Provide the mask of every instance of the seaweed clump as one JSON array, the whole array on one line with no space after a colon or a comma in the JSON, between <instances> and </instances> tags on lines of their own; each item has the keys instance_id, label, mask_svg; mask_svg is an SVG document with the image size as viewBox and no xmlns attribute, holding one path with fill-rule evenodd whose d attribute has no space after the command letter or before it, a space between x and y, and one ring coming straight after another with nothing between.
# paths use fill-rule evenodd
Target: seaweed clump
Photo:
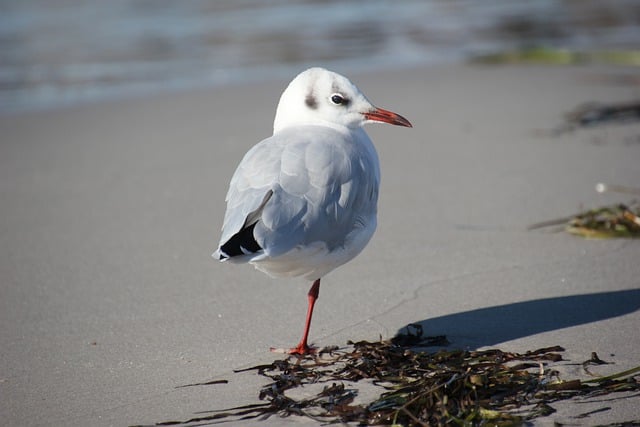
<instances>
[{"instance_id":1,"label":"seaweed clump","mask_svg":"<svg viewBox=\"0 0 640 427\"><path fill-rule=\"evenodd\" d=\"M590 210L586 212L576 215L569 220L566 229L569 233L588 238L636 238L640 237L640 206L619 204Z\"/></svg>"},{"instance_id":2,"label":"seaweed clump","mask_svg":"<svg viewBox=\"0 0 640 427\"><path fill-rule=\"evenodd\" d=\"M565 231L571 234L590 239L627 238L640 238L640 204L634 201L629 204L620 204L601 207L593 209L567 217L533 224L527 227L528 230L532 230L550 227L562 226ZM598 186L604 186L604 184L598 184Z\"/></svg>"},{"instance_id":3,"label":"seaweed clump","mask_svg":"<svg viewBox=\"0 0 640 427\"><path fill-rule=\"evenodd\" d=\"M387 341L372 342L362 341L353 343L345 349L327 348L312 356L290 356L283 360L242 370L255 371L271 380L259 390L259 397L263 402L212 412L208 415L181 422L175 421L157 424L168 425L253 419L265 419L275 415L283 417L302 416L325 423L356 423L360 425L435 426L452 424L465 425L519 425L529 420L554 413L552 402L579 397L592 397L616 392L640 390L640 382L633 375L640 371L639 367L615 375L588 380L561 380L557 371L549 368L549 364L561 361L564 348L555 346L522 353L508 352L497 349L474 351L441 349L435 352L420 351ZM371 403L355 403L358 392L353 386L360 381L367 381L382 388L382 394ZM292 389L306 388L307 397L297 398L291 397ZM586 373L586 365L606 363L593 353L591 359L583 363ZM321 391L309 395L308 391L319 384Z\"/></svg>"}]
</instances>

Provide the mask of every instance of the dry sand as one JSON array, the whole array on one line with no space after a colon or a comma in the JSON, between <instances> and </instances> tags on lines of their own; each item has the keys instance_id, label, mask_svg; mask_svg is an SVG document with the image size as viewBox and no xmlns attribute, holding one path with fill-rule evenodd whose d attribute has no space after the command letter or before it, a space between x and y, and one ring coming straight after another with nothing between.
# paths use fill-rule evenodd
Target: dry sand
<instances>
[{"instance_id":1,"label":"dry sand","mask_svg":"<svg viewBox=\"0 0 640 427\"><path fill-rule=\"evenodd\" d=\"M197 412L253 403L264 380L253 373L235 374L231 370L274 361L268 347L294 345L301 332L309 283L299 280L273 280L249 267L216 263L210 257L219 237L228 180L246 149L269 134L277 100L287 81L272 82L0 117L0 416L4 425L118 426L190 418ZM526 231L529 224L573 214L584 208L629 200L629 196L594 192L596 182L640 186L640 124L602 126L551 137L538 132L559 125L563 113L586 101L620 102L639 97L639 89L618 79L637 70L600 67L492 67L451 66L350 76L375 104L404 114L416 127L368 126L368 131L379 151L383 175L378 232L367 249L357 259L328 276L323 282L310 337L317 345L344 345L346 341L390 337L409 323L422 322L427 334L446 334L455 348L494 347L518 352L557 344L567 348L565 357L577 363L589 358L592 350L613 364L592 369L602 375L640 365L640 241L624 240L590 241L546 230ZM559 412L536 423L543 425L556 421L591 424L640 419L640 397L605 401L554 405ZM176 389L177 385L227 378L229 384ZM564 365L565 379L580 374L580 366ZM602 407L611 408L581 419L571 417ZM269 419L269 425L309 421Z\"/></svg>"}]
</instances>

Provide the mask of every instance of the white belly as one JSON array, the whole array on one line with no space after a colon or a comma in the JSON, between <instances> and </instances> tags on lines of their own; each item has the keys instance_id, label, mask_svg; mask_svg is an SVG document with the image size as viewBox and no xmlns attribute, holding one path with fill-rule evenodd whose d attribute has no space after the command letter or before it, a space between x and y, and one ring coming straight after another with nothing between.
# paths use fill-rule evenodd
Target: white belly
<instances>
[{"instance_id":1,"label":"white belly","mask_svg":"<svg viewBox=\"0 0 640 427\"><path fill-rule=\"evenodd\" d=\"M330 251L324 242L316 242L303 246L299 246L284 254L276 257L270 257L263 253L249 261L257 269L273 277L297 277L301 276L310 281L318 279L357 256L367 245L374 233L377 225L375 214L365 224L355 228L348 234L343 246L337 247Z\"/></svg>"}]
</instances>

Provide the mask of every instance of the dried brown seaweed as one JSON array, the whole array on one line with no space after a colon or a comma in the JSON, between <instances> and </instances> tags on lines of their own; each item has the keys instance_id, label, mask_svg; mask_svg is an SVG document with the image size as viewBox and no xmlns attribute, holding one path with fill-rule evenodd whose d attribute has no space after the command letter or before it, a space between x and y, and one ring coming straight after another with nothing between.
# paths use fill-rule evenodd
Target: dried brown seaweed
<instances>
[{"instance_id":1,"label":"dried brown seaweed","mask_svg":"<svg viewBox=\"0 0 640 427\"><path fill-rule=\"evenodd\" d=\"M561 380L557 371L550 369L551 364L562 361L563 347L555 346L522 353L508 352L497 349L474 351L441 349L435 352L420 351L388 341L370 342L363 341L351 344L345 349L331 349L314 356L290 356L284 359L242 370L255 371L271 380L259 390L258 396L264 403L242 406L209 413L203 416L181 422L171 421L157 425L203 425L226 421L267 418L271 416L304 416L324 423L353 422L362 425L435 426L448 424L471 425L518 425L532 419L554 413L552 403L581 396L593 396L625 391L640 392L640 383L637 377L640 367L609 376L583 381L578 379ZM381 387L382 393L374 402L354 404L358 392L353 385L363 379ZM310 388L318 384L323 386L322 391L303 398L290 397L292 389ZM594 353L582 366L605 363ZM416 333L406 332L416 338L422 338Z\"/></svg>"},{"instance_id":2,"label":"dried brown seaweed","mask_svg":"<svg viewBox=\"0 0 640 427\"><path fill-rule=\"evenodd\" d=\"M621 238L640 237L640 206L629 206L621 204L590 210L584 213L579 214L570 219L566 229L569 233L588 238Z\"/></svg>"},{"instance_id":3,"label":"dried brown seaweed","mask_svg":"<svg viewBox=\"0 0 640 427\"><path fill-rule=\"evenodd\" d=\"M616 123L626 123L640 121L640 102L634 101L632 102L608 104L593 102L582 104L564 115L564 123L552 130L543 133L555 136L573 131L580 128L587 128L605 124Z\"/></svg>"},{"instance_id":4,"label":"dried brown seaweed","mask_svg":"<svg viewBox=\"0 0 640 427\"><path fill-rule=\"evenodd\" d=\"M593 102L584 104L579 106L571 112L566 113L565 117L567 122L575 127L582 127L616 121L620 122L635 121L640 120L640 102L634 102L611 104L606 104Z\"/></svg>"},{"instance_id":5,"label":"dried brown seaweed","mask_svg":"<svg viewBox=\"0 0 640 427\"><path fill-rule=\"evenodd\" d=\"M572 234L591 239L620 238L640 238L640 203L633 201L629 205L622 204L612 205L589 210L570 217L536 223L527 227L528 230L532 230L544 228L560 226L564 225L564 230Z\"/></svg>"}]
</instances>

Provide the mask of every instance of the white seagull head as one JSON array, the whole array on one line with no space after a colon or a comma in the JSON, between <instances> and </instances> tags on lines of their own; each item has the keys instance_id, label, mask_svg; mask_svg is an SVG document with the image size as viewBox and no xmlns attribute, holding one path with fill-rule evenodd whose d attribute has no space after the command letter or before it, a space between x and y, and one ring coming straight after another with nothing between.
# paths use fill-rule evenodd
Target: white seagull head
<instances>
[{"instance_id":1,"label":"white seagull head","mask_svg":"<svg viewBox=\"0 0 640 427\"><path fill-rule=\"evenodd\" d=\"M291 126L310 125L343 126L351 129L360 127L367 122L382 122L401 126L412 127L408 120L397 114L374 106L349 79L339 74L316 66L301 73L290 83L281 96L277 109L274 124L274 133Z\"/></svg>"}]
</instances>

